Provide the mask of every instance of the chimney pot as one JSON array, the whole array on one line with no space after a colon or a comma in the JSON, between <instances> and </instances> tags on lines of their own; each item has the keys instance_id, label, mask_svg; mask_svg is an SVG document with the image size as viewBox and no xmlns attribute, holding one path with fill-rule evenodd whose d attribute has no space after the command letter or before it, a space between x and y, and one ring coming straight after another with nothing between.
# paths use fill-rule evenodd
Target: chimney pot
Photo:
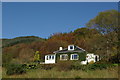
<instances>
[{"instance_id":1,"label":"chimney pot","mask_svg":"<svg viewBox=\"0 0 120 80\"><path fill-rule=\"evenodd\" d=\"M64 48L60 47L59 46L59 50L62 50Z\"/></svg>"}]
</instances>

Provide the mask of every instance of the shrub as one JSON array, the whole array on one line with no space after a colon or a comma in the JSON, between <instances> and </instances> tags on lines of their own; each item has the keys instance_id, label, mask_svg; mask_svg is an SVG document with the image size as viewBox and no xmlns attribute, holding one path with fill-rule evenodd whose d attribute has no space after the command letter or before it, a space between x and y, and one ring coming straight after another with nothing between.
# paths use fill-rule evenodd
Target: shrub
<instances>
[{"instance_id":1,"label":"shrub","mask_svg":"<svg viewBox=\"0 0 120 80\"><path fill-rule=\"evenodd\" d=\"M36 63L31 63L27 64L23 64L25 65L27 70L32 69L37 69L38 68Z\"/></svg>"},{"instance_id":2,"label":"shrub","mask_svg":"<svg viewBox=\"0 0 120 80\"><path fill-rule=\"evenodd\" d=\"M75 62L71 65L72 70L73 69L80 70L82 65L81 65L79 61Z\"/></svg>"},{"instance_id":3,"label":"shrub","mask_svg":"<svg viewBox=\"0 0 120 80\"><path fill-rule=\"evenodd\" d=\"M94 64L95 62L94 61L90 61L89 64Z\"/></svg>"},{"instance_id":4,"label":"shrub","mask_svg":"<svg viewBox=\"0 0 120 80\"><path fill-rule=\"evenodd\" d=\"M75 70L78 70L87 71L87 65L80 65L82 64L78 61L73 63L71 68Z\"/></svg>"},{"instance_id":5,"label":"shrub","mask_svg":"<svg viewBox=\"0 0 120 80\"><path fill-rule=\"evenodd\" d=\"M120 57L119 59L120 55L120 54L117 54L109 58L109 62L114 63L120 63Z\"/></svg>"},{"instance_id":6,"label":"shrub","mask_svg":"<svg viewBox=\"0 0 120 80\"><path fill-rule=\"evenodd\" d=\"M19 74L26 73L26 67L21 64L10 64L6 67L7 69L6 75L7 74L8 75Z\"/></svg>"},{"instance_id":7,"label":"shrub","mask_svg":"<svg viewBox=\"0 0 120 80\"><path fill-rule=\"evenodd\" d=\"M41 69L49 70L55 67L55 65L53 64L42 64L39 66L40 68Z\"/></svg>"},{"instance_id":8,"label":"shrub","mask_svg":"<svg viewBox=\"0 0 120 80\"><path fill-rule=\"evenodd\" d=\"M72 61L60 61L56 64L56 68L60 71L66 71L72 69Z\"/></svg>"},{"instance_id":9,"label":"shrub","mask_svg":"<svg viewBox=\"0 0 120 80\"><path fill-rule=\"evenodd\" d=\"M107 69L109 67L118 66L116 64L112 65L114 64L95 64L97 63L85 65L81 65L80 62L75 62L73 63L71 68L77 70L87 71L90 70L94 70L98 69L102 70L103 69Z\"/></svg>"},{"instance_id":10,"label":"shrub","mask_svg":"<svg viewBox=\"0 0 120 80\"><path fill-rule=\"evenodd\" d=\"M112 64L112 66L116 67L117 66L119 65L117 64Z\"/></svg>"},{"instance_id":11,"label":"shrub","mask_svg":"<svg viewBox=\"0 0 120 80\"><path fill-rule=\"evenodd\" d=\"M108 67L112 67L112 64L90 64L88 65L87 66L88 70L94 70L98 69L102 70L103 69L107 69Z\"/></svg>"},{"instance_id":12,"label":"shrub","mask_svg":"<svg viewBox=\"0 0 120 80\"><path fill-rule=\"evenodd\" d=\"M13 55L11 53L5 53L7 54L2 54L2 66L4 67L8 66L6 65L8 64L11 62Z\"/></svg>"},{"instance_id":13,"label":"shrub","mask_svg":"<svg viewBox=\"0 0 120 80\"><path fill-rule=\"evenodd\" d=\"M80 76L76 76L75 79L76 80L82 79L81 78Z\"/></svg>"}]
</instances>

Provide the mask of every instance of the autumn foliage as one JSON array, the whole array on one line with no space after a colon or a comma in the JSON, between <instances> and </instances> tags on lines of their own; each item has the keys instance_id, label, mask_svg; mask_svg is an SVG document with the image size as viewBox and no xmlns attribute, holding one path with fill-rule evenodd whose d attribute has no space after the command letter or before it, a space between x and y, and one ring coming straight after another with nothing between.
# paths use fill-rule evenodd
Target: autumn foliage
<instances>
[{"instance_id":1,"label":"autumn foliage","mask_svg":"<svg viewBox=\"0 0 120 80\"><path fill-rule=\"evenodd\" d=\"M51 35L48 39L45 39L33 36L19 37L12 39L2 39L3 43L2 48L3 54L2 52L3 59L3 63L7 63L14 62L14 61L17 63L26 63L34 60L34 53L37 51L39 51L41 55L40 54L41 60L44 60L44 55L54 53L52 52L58 50L60 46L64 47L64 48L71 44L77 45L78 46L84 49L89 52L93 53L98 54L106 61L108 61L115 62L111 60L113 59L112 58L116 57L117 53L117 47L119 43L116 35L118 35L115 33L119 30L117 28L120 26L115 27L116 26L114 23L114 27L110 26L109 25L112 23L109 23L113 20L110 19L110 22L109 21L108 17L105 17L103 18L103 15L105 15L109 16L109 14L114 15L116 15L116 11L113 10L112 12L110 11L103 13L105 12L98 14L98 16L88 22L87 27L79 28L71 32L65 33L55 33ZM104 23L106 26L102 26L102 27L99 26L102 20L101 19L106 19L107 24L106 25L104 21ZM111 28L110 29L110 30L106 28L107 25ZM108 31L103 33L104 30L108 30ZM116 18L111 16L113 19ZM94 26L97 25L96 27ZM116 29L117 31L115 31Z\"/></svg>"}]
</instances>

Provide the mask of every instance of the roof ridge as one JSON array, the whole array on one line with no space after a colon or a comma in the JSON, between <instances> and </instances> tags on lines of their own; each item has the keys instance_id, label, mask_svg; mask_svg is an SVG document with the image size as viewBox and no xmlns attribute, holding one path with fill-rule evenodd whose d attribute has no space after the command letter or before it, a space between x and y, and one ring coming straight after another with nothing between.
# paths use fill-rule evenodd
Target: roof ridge
<instances>
[{"instance_id":1,"label":"roof ridge","mask_svg":"<svg viewBox=\"0 0 120 80\"><path fill-rule=\"evenodd\" d=\"M75 46L78 48L84 50L82 51L87 51L82 48L78 46Z\"/></svg>"}]
</instances>

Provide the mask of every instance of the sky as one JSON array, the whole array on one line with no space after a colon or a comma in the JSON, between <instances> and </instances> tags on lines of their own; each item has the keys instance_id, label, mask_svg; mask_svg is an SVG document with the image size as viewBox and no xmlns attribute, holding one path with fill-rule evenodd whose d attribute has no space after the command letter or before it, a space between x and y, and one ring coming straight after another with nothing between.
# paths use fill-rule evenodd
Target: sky
<instances>
[{"instance_id":1,"label":"sky","mask_svg":"<svg viewBox=\"0 0 120 80\"><path fill-rule=\"evenodd\" d=\"M2 5L2 38L13 38L23 36L37 36L43 38L48 38L51 34L56 33L63 32L61 33L73 31L76 29L83 27L85 27L85 24L91 19L98 15L98 13L104 11L113 9L117 10L118 8L117 2L3 2Z\"/></svg>"},{"instance_id":2,"label":"sky","mask_svg":"<svg viewBox=\"0 0 120 80\"><path fill-rule=\"evenodd\" d=\"M0 1L0 38L2 38L2 3ZM0 43L1 45L1 40Z\"/></svg>"}]
</instances>

